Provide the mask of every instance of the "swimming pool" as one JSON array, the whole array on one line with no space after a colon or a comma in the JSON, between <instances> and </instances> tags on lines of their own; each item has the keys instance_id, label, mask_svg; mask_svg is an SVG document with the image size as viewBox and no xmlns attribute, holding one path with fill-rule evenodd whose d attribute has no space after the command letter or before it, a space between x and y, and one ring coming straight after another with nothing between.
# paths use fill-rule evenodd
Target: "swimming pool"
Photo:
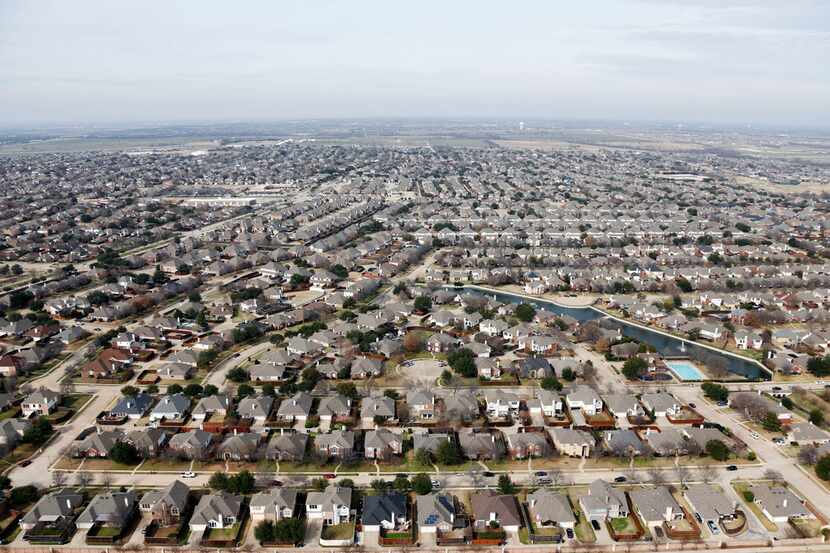
<instances>
[{"instance_id":1,"label":"swimming pool","mask_svg":"<svg viewBox=\"0 0 830 553\"><path fill-rule=\"evenodd\" d=\"M695 365L688 361L667 361L664 363L676 374L678 378L684 381L697 381L702 380L706 377Z\"/></svg>"}]
</instances>

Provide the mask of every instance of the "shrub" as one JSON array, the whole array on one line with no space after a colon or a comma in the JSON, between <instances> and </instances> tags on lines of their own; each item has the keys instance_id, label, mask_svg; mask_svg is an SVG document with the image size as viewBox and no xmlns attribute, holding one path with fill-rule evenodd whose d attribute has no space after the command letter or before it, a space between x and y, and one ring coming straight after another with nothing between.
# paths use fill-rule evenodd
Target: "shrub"
<instances>
[{"instance_id":1,"label":"shrub","mask_svg":"<svg viewBox=\"0 0 830 553\"><path fill-rule=\"evenodd\" d=\"M825 481L830 480L830 455L826 455L819 459L815 466L816 475L820 478Z\"/></svg>"}]
</instances>

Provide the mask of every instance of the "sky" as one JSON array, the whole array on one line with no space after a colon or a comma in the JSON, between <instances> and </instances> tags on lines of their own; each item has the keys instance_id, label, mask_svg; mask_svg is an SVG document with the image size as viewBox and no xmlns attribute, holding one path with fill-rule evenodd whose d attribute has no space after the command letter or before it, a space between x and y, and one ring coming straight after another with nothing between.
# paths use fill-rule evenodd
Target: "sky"
<instances>
[{"instance_id":1,"label":"sky","mask_svg":"<svg viewBox=\"0 0 830 553\"><path fill-rule=\"evenodd\" d=\"M0 5L0 126L35 124L107 124L132 122L271 121L290 119L434 117L440 118L595 119L830 126L830 1L669 0L509 1L470 0L399 2L386 0L316 1L110 0L1 0Z\"/></svg>"}]
</instances>

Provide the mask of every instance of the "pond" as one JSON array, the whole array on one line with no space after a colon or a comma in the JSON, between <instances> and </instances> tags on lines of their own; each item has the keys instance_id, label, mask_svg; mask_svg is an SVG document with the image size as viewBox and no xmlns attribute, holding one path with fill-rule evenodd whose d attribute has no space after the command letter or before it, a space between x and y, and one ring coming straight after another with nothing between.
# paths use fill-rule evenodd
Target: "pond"
<instances>
[{"instance_id":1,"label":"pond","mask_svg":"<svg viewBox=\"0 0 830 553\"><path fill-rule=\"evenodd\" d=\"M771 380L771 373L758 362L743 357L703 346L694 342L665 334L617 319L613 319L624 335L651 346L664 357L687 357L701 360L708 365L716 364L731 373L750 380ZM606 318L607 314L593 307L573 307L563 306L551 301L537 298L531 299L511 292L485 290L475 287L464 286L459 288L447 287L452 289L490 297L505 303L527 303L557 314L570 316L580 322L584 322Z\"/></svg>"}]
</instances>

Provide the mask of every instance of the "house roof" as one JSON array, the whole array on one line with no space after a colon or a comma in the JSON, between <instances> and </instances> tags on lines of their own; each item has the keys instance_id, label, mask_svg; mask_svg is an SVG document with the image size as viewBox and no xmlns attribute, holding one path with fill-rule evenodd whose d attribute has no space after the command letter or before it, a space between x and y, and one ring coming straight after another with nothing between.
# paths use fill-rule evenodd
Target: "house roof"
<instances>
[{"instance_id":1,"label":"house roof","mask_svg":"<svg viewBox=\"0 0 830 553\"><path fill-rule=\"evenodd\" d=\"M647 521L654 521L664 519L666 513L669 508L674 512L680 511L680 506L665 486L657 486L659 487L630 490L629 494L632 504Z\"/></svg>"},{"instance_id":2,"label":"house roof","mask_svg":"<svg viewBox=\"0 0 830 553\"><path fill-rule=\"evenodd\" d=\"M39 521L53 521L63 517L67 517L73 514L74 510L80 507L83 503L83 496L73 491L67 489L63 489L48 494L42 497L29 512L24 515L22 522L28 524L33 524Z\"/></svg>"},{"instance_id":3,"label":"house roof","mask_svg":"<svg viewBox=\"0 0 830 553\"><path fill-rule=\"evenodd\" d=\"M709 484L688 484L684 494L690 505L704 520L719 520L721 517L733 514L736 508L736 502L730 499L721 491Z\"/></svg>"},{"instance_id":4,"label":"house roof","mask_svg":"<svg viewBox=\"0 0 830 553\"><path fill-rule=\"evenodd\" d=\"M330 486L322 492L310 492L307 494L306 505L320 505L324 512L331 512L334 507L342 505L351 506L352 489L348 487Z\"/></svg>"},{"instance_id":5,"label":"house roof","mask_svg":"<svg viewBox=\"0 0 830 553\"><path fill-rule=\"evenodd\" d=\"M804 506L799 498L788 488L781 486L770 486L766 484L755 484L750 487L750 491L754 494L756 503L760 505L773 517L802 517L810 515L810 511Z\"/></svg>"},{"instance_id":6,"label":"house roof","mask_svg":"<svg viewBox=\"0 0 830 553\"><path fill-rule=\"evenodd\" d=\"M133 511L136 503L136 494L132 491L125 492L108 492L96 495L76 521L79 524L84 523L105 522L120 525L124 524Z\"/></svg>"},{"instance_id":7,"label":"house roof","mask_svg":"<svg viewBox=\"0 0 830 553\"><path fill-rule=\"evenodd\" d=\"M476 520L490 520L491 513L495 513L497 519L502 526L516 526L521 525L521 519L515 497L511 495L500 495L493 492L483 492L472 495L471 500L472 510Z\"/></svg>"},{"instance_id":8,"label":"house roof","mask_svg":"<svg viewBox=\"0 0 830 553\"><path fill-rule=\"evenodd\" d=\"M452 525L454 523L455 507L454 499L450 496L445 494L432 493L425 495L419 495L416 500L418 521L419 526L432 526L443 523Z\"/></svg>"},{"instance_id":9,"label":"house roof","mask_svg":"<svg viewBox=\"0 0 830 553\"><path fill-rule=\"evenodd\" d=\"M223 491L203 495L195 509L194 513L190 521L190 525L208 525L211 520L217 520L221 514L222 517L237 517L240 511L242 502L241 496L234 495Z\"/></svg>"},{"instance_id":10,"label":"house roof","mask_svg":"<svg viewBox=\"0 0 830 553\"><path fill-rule=\"evenodd\" d=\"M250 506L253 508L263 507L267 510L273 510L294 509L297 498L297 490L289 488L271 488L270 490L257 493L251 497Z\"/></svg>"},{"instance_id":11,"label":"house roof","mask_svg":"<svg viewBox=\"0 0 830 553\"><path fill-rule=\"evenodd\" d=\"M568 499L565 495L551 490L542 488L534 492L528 496L528 500L535 515L543 522L554 522L558 523L567 522L575 522L576 519Z\"/></svg>"},{"instance_id":12,"label":"house roof","mask_svg":"<svg viewBox=\"0 0 830 553\"><path fill-rule=\"evenodd\" d=\"M150 505L152 509L161 504L165 504L171 507L175 507L181 512L186 506L190 492L190 488L179 480L175 480L163 489L149 491L141 499L140 504L145 505Z\"/></svg>"},{"instance_id":13,"label":"house roof","mask_svg":"<svg viewBox=\"0 0 830 553\"><path fill-rule=\"evenodd\" d=\"M369 496L364 497L363 509L361 520L364 525L379 525L384 521L394 521L394 518L406 516L406 497L399 493L393 492L388 494Z\"/></svg>"}]
</instances>

